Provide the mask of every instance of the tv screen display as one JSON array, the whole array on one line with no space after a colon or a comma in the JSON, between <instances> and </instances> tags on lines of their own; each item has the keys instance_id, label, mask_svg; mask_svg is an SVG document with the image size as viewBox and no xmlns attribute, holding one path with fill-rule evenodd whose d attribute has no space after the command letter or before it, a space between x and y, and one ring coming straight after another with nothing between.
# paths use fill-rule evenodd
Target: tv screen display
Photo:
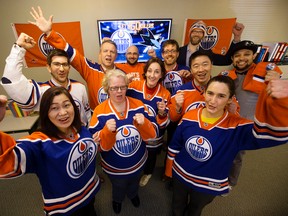
<instances>
[{"instance_id":1,"label":"tv screen display","mask_svg":"<svg viewBox=\"0 0 288 216\"><path fill-rule=\"evenodd\" d=\"M97 20L98 24L99 40L101 44L102 38L108 37L117 44L117 49L118 55L116 61L120 63L126 62L125 52L129 46L134 45L139 49L139 62L146 62L150 57L147 53L148 50L152 48L156 51L156 56L161 56L161 43L166 40L170 39L171 30L172 24L172 19L171 18L167 19L126 19L104 20Z\"/></svg>"}]
</instances>

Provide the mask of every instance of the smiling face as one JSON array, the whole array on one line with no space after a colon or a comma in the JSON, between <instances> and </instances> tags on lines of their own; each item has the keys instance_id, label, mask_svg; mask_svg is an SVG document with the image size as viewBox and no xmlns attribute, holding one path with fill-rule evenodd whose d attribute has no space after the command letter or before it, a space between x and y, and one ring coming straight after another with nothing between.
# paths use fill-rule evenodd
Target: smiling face
<instances>
[{"instance_id":1,"label":"smiling face","mask_svg":"<svg viewBox=\"0 0 288 216\"><path fill-rule=\"evenodd\" d=\"M206 89L204 94L206 106L206 111L205 113L206 117L211 118L216 118L221 116L224 112L226 106L232 102L228 85L225 83L214 81L213 81Z\"/></svg>"},{"instance_id":2,"label":"smiling face","mask_svg":"<svg viewBox=\"0 0 288 216\"><path fill-rule=\"evenodd\" d=\"M175 64L177 59L179 55L179 51L178 53L176 45L170 44L168 44L168 45L164 47L162 53L162 57L166 66L167 64L168 66L173 65Z\"/></svg>"},{"instance_id":3,"label":"smiling face","mask_svg":"<svg viewBox=\"0 0 288 216\"><path fill-rule=\"evenodd\" d=\"M253 51L248 49L242 49L235 52L232 57L232 61L233 65L235 68L237 72L244 72L248 70L251 66L253 64L254 58L255 60L257 53L253 54Z\"/></svg>"},{"instance_id":4,"label":"smiling face","mask_svg":"<svg viewBox=\"0 0 288 216\"><path fill-rule=\"evenodd\" d=\"M75 115L74 108L68 97L64 94L60 94L55 96L51 104L48 112L48 116L50 120L59 130L65 134L69 131L69 129L71 126Z\"/></svg>"},{"instance_id":5,"label":"smiling face","mask_svg":"<svg viewBox=\"0 0 288 216\"><path fill-rule=\"evenodd\" d=\"M146 77L146 83L149 88L152 88L156 86L161 78L162 78L162 73L160 65L156 62L152 62L154 63L151 63L147 70L146 75L145 73Z\"/></svg>"},{"instance_id":6,"label":"smiling face","mask_svg":"<svg viewBox=\"0 0 288 216\"><path fill-rule=\"evenodd\" d=\"M128 64L131 65L135 65L138 61L139 56L139 52L137 47L133 45L133 46L128 47L127 51L126 52L126 59Z\"/></svg>"},{"instance_id":7,"label":"smiling face","mask_svg":"<svg viewBox=\"0 0 288 216\"><path fill-rule=\"evenodd\" d=\"M47 66L47 68L54 80L60 85L64 87L66 87L68 84L68 77L70 69L70 65L68 62L67 58L63 56L53 56L51 60L51 64Z\"/></svg>"},{"instance_id":8,"label":"smiling face","mask_svg":"<svg viewBox=\"0 0 288 216\"><path fill-rule=\"evenodd\" d=\"M197 29L193 30L192 29L190 36L190 43L193 45L198 45L204 37L204 33L203 30Z\"/></svg>"},{"instance_id":9,"label":"smiling face","mask_svg":"<svg viewBox=\"0 0 288 216\"><path fill-rule=\"evenodd\" d=\"M208 56L203 55L197 57L191 61L191 72L194 78L194 82L198 85L205 86L208 82L210 80L212 67L212 63Z\"/></svg>"}]
</instances>

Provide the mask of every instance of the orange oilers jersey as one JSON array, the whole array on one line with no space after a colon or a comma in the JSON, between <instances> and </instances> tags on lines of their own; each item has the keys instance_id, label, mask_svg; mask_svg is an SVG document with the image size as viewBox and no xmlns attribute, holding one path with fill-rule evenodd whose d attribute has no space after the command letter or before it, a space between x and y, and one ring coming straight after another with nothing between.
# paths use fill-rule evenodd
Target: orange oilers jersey
<instances>
[{"instance_id":1,"label":"orange oilers jersey","mask_svg":"<svg viewBox=\"0 0 288 216\"><path fill-rule=\"evenodd\" d=\"M158 112L157 103L162 101L163 100L165 101L166 105L170 103L171 95L170 97L170 92L164 87L160 84L157 85L153 94L149 94L146 90L147 88L146 81L134 81L129 84L129 86L127 92L127 96L129 96L140 100L147 106L149 113L149 114L158 125L159 127L159 131L158 135L156 139L149 142L147 142L147 147L150 148L156 148L163 144L163 138L165 130L169 123L170 122L169 115L167 115L164 117L159 117ZM166 106L166 111L168 114L168 109Z\"/></svg>"},{"instance_id":2,"label":"orange oilers jersey","mask_svg":"<svg viewBox=\"0 0 288 216\"><path fill-rule=\"evenodd\" d=\"M105 74L105 73L100 64L92 62L86 58L75 49L69 44L56 32L52 30L48 37L45 37L45 40L51 45L56 48L62 49L66 51L70 58L71 64L80 74L86 82L87 84L89 100L90 106L92 110L99 104L108 98L107 93L103 89L102 84L102 80Z\"/></svg>"},{"instance_id":3,"label":"orange oilers jersey","mask_svg":"<svg viewBox=\"0 0 288 216\"><path fill-rule=\"evenodd\" d=\"M169 106L169 113L171 121L172 121L176 122L180 120L183 115L190 110L195 109L199 107L201 107L205 105L205 100L203 95L204 91L205 90L199 88L195 85L194 81L185 84L179 87L179 88L175 95L173 95L171 99L171 103ZM175 97L177 93L177 92L181 92L182 90L184 93L184 103L183 103L181 112L179 114L176 110L176 102Z\"/></svg>"},{"instance_id":4,"label":"orange oilers jersey","mask_svg":"<svg viewBox=\"0 0 288 216\"><path fill-rule=\"evenodd\" d=\"M270 62L261 62L257 64L253 63L252 65L249 69L244 80L243 85L243 89L249 91L259 94L263 91L262 90L266 88L265 78L266 72L267 74L266 67L269 63ZM234 81L237 77L236 70L235 68L229 71L224 71L219 74L220 75L228 76L232 78ZM282 74L282 72L278 66L276 66L273 70L279 73L280 74Z\"/></svg>"},{"instance_id":5,"label":"orange oilers jersey","mask_svg":"<svg viewBox=\"0 0 288 216\"><path fill-rule=\"evenodd\" d=\"M115 63L116 67L117 67L123 71L127 74L133 74L133 81L137 81L144 80L143 73L144 75L144 68L145 64L143 63L138 63L134 65L131 65L127 63Z\"/></svg>"}]
</instances>

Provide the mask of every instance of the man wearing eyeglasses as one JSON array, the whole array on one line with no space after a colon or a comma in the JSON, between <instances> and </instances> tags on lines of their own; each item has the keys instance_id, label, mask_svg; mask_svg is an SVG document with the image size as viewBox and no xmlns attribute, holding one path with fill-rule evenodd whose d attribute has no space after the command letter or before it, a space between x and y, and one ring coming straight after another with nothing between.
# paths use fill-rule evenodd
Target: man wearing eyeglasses
<instances>
[{"instance_id":1,"label":"man wearing eyeglasses","mask_svg":"<svg viewBox=\"0 0 288 216\"><path fill-rule=\"evenodd\" d=\"M29 80L24 76L22 72L24 57L27 50L33 47L36 43L32 37L24 33L21 33L15 44L12 47L10 54L7 58L5 67L1 83L6 92L22 109L29 111L39 111L39 108L41 97L46 90L54 86L62 86L68 89L79 109L83 125L88 126L91 118L91 112L85 85L77 81L68 78L70 67L70 62L67 53L63 50L55 49L50 52L47 57L47 69L51 75L51 80L44 82L37 82L34 80Z\"/></svg>"},{"instance_id":2,"label":"man wearing eyeglasses","mask_svg":"<svg viewBox=\"0 0 288 216\"><path fill-rule=\"evenodd\" d=\"M192 24L192 25L189 31L189 36L190 40L189 43L184 46L180 47L179 52L179 56L177 60L178 63L184 65L189 66L189 59L192 53L193 53L198 50L203 50L203 49L200 45L201 41L204 37L206 33L207 28L206 24L202 21L201 20ZM207 50L209 51L213 61L213 65L230 65L231 63L230 55L230 51L234 46L237 43L241 40L241 35L244 29L244 25L240 23L236 23L233 28L232 32L234 36L234 38L226 55L222 55L213 53L212 50Z\"/></svg>"},{"instance_id":3,"label":"man wearing eyeglasses","mask_svg":"<svg viewBox=\"0 0 288 216\"><path fill-rule=\"evenodd\" d=\"M164 87L171 93L171 95L175 93L177 89L180 86L187 82L191 80L191 77L190 68L184 65L179 64L177 63L177 59L179 55L179 45L177 41L173 39L169 39L169 40L164 41L161 46L161 54L163 59L166 72L163 82Z\"/></svg>"}]
</instances>

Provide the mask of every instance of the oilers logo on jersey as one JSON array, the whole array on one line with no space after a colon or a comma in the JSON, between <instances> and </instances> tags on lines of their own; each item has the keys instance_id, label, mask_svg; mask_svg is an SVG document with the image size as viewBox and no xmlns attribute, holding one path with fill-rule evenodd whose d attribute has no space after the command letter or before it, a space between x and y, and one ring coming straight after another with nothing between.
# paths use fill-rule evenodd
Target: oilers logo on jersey
<instances>
[{"instance_id":1,"label":"oilers logo on jersey","mask_svg":"<svg viewBox=\"0 0 288 216\"><path fill-rule=\"evenodd\" d=\"M67 172L71 178L77 179L78 178L83 174L88 167L89 165L94 159L96 155L97 151L97 146L93 141L92 139L82 139L75 143L72 149L71 150L67 163Z\"/></svg>"},{"instance_id":2,"label":"oilers logo on jersey","mask_svg":"<svg viewBox=\"0 0 288 216\"><path fill-rule=\"evenodd\" d=\"M123 126L118 129L117 130L116 138L116 142L113 148L114 148L115 151L123 157L127 156L128 157L134 154L139 148L141 144L142 140L140 135L137 129L132 125L126 125L124 126Z\"/></svg>"},{"instance_id":3,"label":"oilers logo on jersey","mask_svg":"<svg viewBox=\"0 0 288 216\"><path fill-rule=\"evenodd\" d=\"M198 101L194 102L190 104L189 103L189 107L188 105L185 111L185 113L189 111L189 110L193 110L199 108L200 107L204 107L205 106L205 102L203 101Z\"/></svg>"},{"instance_id":4,"label":"oilers logo on jersey","mask_svg":"<svg viewBox=\"0 0 288 216\"><path fill-rule=\"evenodd\" d=\"M211 157L212 153L212 147L209 141L204 137L198 135L194 135L196 136L193 136L188 139L187 140L185 144L186 151L189 153L192 158L200 162L206 161Z\"/></svg>"},{"instance_id":5,"label":"oilers logo on jersey","mask_svg":"<svg viewBox=\"0 0 288 216\"><path fill-rule=\"evenodd\" d=\"M166 73L165 77L163 81L163 86L172 94L176 93L176 89L180 86L183 85L183 82L181 77L178 72L173 71L169 71L171 72Z\"/></svg>"},{"instance_id":6,"label":"oilers logo on jersey","mask_svg":"<svg viewBox=\"0 0 288 216\"><path fill-rule=\"evenodd\" d=\"M101 88L99 88L98 92L97 96L98 94L98 103L100 104L105 101L108 97L108 95L104 90L102 86Z\"/></svg>"}]
</instances>

